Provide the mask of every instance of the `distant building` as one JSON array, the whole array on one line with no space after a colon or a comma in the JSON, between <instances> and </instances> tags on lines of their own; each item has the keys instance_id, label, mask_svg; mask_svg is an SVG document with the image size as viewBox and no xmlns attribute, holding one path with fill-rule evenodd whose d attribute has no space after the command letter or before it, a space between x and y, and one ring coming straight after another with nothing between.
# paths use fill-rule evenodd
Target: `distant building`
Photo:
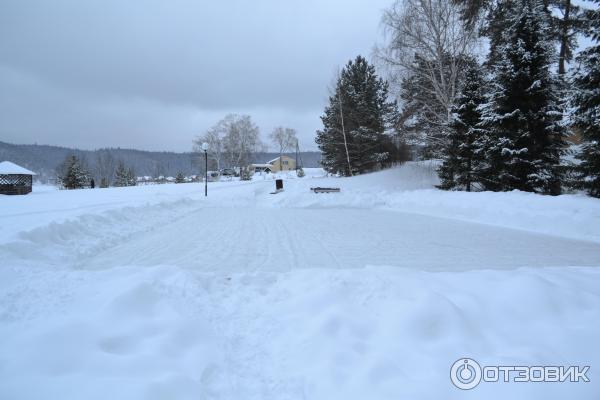
<instances>
[{"instance_id":1,"label":"distant building","mask_svg":"<svg viewBox=\"0 0 600 400\"><path fill-rule=\"evenodd\" d=\"M32 190L32 179L35 173L13 163L8 161L0 162L0 194L13 195L24 195L30 193Z\"/></svg>"},{"instance_id":2,"label":"distant building","mask_svg":"<svg viewBox=\"0 0 600 400\"><path fill-rule=\"evenodd\" d=\"M273 172L288 171L296 169L296 163L294 159L290 157L283 155L285 156L278 157L268 162L271 167L271 171Z\"/></svg>"},{"instance_id":3,"label":"distant building","mask_svg":"<svg viewBox=\"0 0 600 400\"><path fill-rule=\"evenodd\" d=\"M251 173L263 173L261 172L269 173L273 171L273 166L270 164L250 164L249 169Z\"/></svg>"}]
</instances>

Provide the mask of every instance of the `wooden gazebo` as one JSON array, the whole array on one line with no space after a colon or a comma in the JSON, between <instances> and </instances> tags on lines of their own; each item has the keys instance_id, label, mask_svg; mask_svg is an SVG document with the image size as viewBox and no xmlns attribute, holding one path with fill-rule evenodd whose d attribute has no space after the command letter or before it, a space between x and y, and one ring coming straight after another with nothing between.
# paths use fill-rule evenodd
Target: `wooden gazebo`
<instances>
[{"instance_id":1,"label":"wooden gazebo","mask_svg":"<svg viewBox=\"0 0 600 400\"><path fill-rule=\"evenodd\" d=\"M0 162L0 195L4 194L9 195L24 195L30 193L32 190L32 179L35 173L8 161Z\"/></svg>"}]
</instances>

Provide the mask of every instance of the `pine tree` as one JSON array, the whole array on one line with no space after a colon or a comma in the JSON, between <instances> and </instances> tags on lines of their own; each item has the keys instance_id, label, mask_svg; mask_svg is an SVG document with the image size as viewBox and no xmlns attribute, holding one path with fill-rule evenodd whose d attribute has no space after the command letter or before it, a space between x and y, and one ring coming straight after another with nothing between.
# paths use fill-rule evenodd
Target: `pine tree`
<instances>
[{"instance_id":1,"label":"pine tree","mask_svg":"<svg viewBox=\"0 0 600 400\"><path fill-rule=\"evenodd\" d=\"M581 67L575 75L574 82L576 91L572 101L575 108L574 113L574 125L581 131L584 142L578 157L581 161L578 170L581 180L581 185L591 196L600 197L600 8L585 12L586 28L587 33L595 43L581 53L577 59ZM593 0L596 4L600 5L600 0Z\"/></svg>"},{"instance_id":2,"label":"pine tree","mask_svg":"<svg viewBox=\"0 0 600 400\"><path fill-rule=\"evenodd\" d=\"M133 168L129 167L127 171L127 186L136 186L137 184L137 177L135 172Z\"/></svg>"},{"instance_id":3,"label":"pine tree","mask_svg":"<svg viewBox=\"0 0 600 400\"><path fill-rule=\"evenodd\" d=\"M74 155L69 155L61 165L59 179L62 186L67 189L78 189L83 188L89 183L89 174L81 161Z\"/></svg>"},{"instance_id":4,"label":"pine tree","mask_svg":"<svg viewBox=\"0 0 600 400\"><path fill-rule=\"evenodd\" d=\"M117 167L115 171L115 177L114 186L119 187L124 187L129 186L129 176L128 171L123 161L119 161Z\"/></svg>"},{"instance_id":5,"label":"pine tree","mask_svg":"<svg viewBox=\"0 0 600 400\"><path fill-rule=\"evenodd\" d=\"M185 182L185 178L182 172L178 172L175 179L175 183L178 184L183 183Z\"/></svg>"},{"instance_id":6,"label":"pine tree","mask_svg":"<svg viewBox=\"0 0 600 400\"><path fill-rule=\"evenodd\" d=\"M481 158L476 146L483 132L480 126L481 122L481 106L485 101L484 91L485 85L479 66L473 59L466 70L462 89L452 109L452 119L449 125L448 143L445 148L443 162L438 171L442 183L438 186L443 189L457 189L470 191L475 180Z\"/></svg>"},{"instance_id":7,"label":"pine tree","mask_svg":"<svg viewBox=\"0 0 600 400\"><path fill-rule=\"evenodd\" d=\"M390 137L387 133L394 124L397 117L397 108L395 102L388 101L388 84L376 75L374 66L370 65L365 58L359 56L353 61L349 61L339 75L334 93L330 97L322 118L324 129L317 132L316 142L322 152L322 165L328 172L349 175L365 172L389 165L394 161L394 148Z\"/></svg>"},{"instance_id":8,"label":"pine tree","mask_svg":"<svg viewBox=\"0 0 600 400\"><path fill-rule=\"evenodd\" d=\"M560 194L560 156L564 146L564 130L560 124L562 116L558 108L558 83L549 68L553 54L553 47L549 13L541 0L506 0L502 16L505 20L503 29L488 59L492 72L491 89L488 102L483 108L483 126L487 131L480 143L485 153L485 163L479 173L483 186L489 190L520 190L556 194Z\"/></svg>"}]
</instances>

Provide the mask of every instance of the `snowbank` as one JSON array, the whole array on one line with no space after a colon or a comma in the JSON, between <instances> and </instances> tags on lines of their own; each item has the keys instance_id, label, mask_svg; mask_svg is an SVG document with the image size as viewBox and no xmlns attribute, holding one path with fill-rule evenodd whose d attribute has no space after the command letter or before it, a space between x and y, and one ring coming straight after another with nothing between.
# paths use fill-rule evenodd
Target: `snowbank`
<instances>
[{"instance_id":1,"label":"snowbank","mask_svg":"<svg viewBox=\"0 0 600 400\"><path fill-rule=\"evenodd\" d=\"M437 164L430 162L413 162L390 170L348 178L326 178L303 181L294 181L287 184L286 194L272 199L268 206L281 207L305 207L310 208L329 207L342 207L375 208L442 217L493 225L583 240L600 242L600 200L583 195L546 196L519 191L507 192L464 192L442 191L433 188L439 182L435 171ZM341 193L315 195L308 189L315 186L332 186L341 188Z\"/></svg>"},{"instance_id":2,"label":"snowbank","mask_svg":"<svg viewBox=\"0 0 600 400\"><path fill-rule=\"evenodd\" d=\"M357 270L297 270L281 273L206 273L169 266L124 267L95 271L73 271L57 274L51 271L1 270L2 286L0 297L0 398L15 399L59 398L64 399L178 399L209 398L232 399L451 399L561 398L596 399L599 378L594 368L600 361L600 347L593 345L600 334L600 271L596 268L519 269L512 272L483 270L458 273L430 273L416 270L380 267ZM591 383L537 384L482 384L469 393L452 387L448 372L453 361L468 355L484 365L592 365Z\"/></svg>"},{"instance_id":3,"label":"snowbank","mask_svg":"<svg viewBox=\"0 0 600 400\"><path fill-rule=\"evenodd\" d=\"M204 183L186 183L181 184L146 185L143 186L99 189L65 190L57 190L51 186L34 186L31 194L24 196L12 196L0 195L0 243L14 240L22 232L87 215L97 215L107 211L130 207L144 207L159 204L176 203L184 199L191 199L200 200L204 199ZM242 189L253 182L213 182L209 182L210 198L205 200L211 204L237 204L252 195L252 190ZM241 188L241 192L235 190ZM222 193L225 188L226 192Z\"/></svg>"}]
</instances>

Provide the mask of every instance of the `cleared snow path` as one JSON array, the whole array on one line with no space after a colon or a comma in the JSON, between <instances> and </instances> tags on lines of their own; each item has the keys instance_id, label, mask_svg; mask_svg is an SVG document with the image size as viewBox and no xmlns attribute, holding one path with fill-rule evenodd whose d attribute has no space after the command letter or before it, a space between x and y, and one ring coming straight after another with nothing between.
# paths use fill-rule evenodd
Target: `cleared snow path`
<instances>
[{"instance_id":1,"label":"cleared snow path","mask_svg":"<svg viewBox=\"0 0 600 400\"><path fill-rule=\"evenodd\" d=\"M138 266L169 265L206 271L234 271L247 272L259 270L275 271L303 268L361 268L367 266L392 266L430 270L463 270L489 268L515 268L525 266L600 266L600 244L561 238L492 226L397 212L357 209L205 209L199 208L188 212L171 223L162 224L155 229L132 237L123 243L97 254L91 259L78 260L78 264L85 268L108 268L120 265Z\"/></svg>"}]
</instances>

